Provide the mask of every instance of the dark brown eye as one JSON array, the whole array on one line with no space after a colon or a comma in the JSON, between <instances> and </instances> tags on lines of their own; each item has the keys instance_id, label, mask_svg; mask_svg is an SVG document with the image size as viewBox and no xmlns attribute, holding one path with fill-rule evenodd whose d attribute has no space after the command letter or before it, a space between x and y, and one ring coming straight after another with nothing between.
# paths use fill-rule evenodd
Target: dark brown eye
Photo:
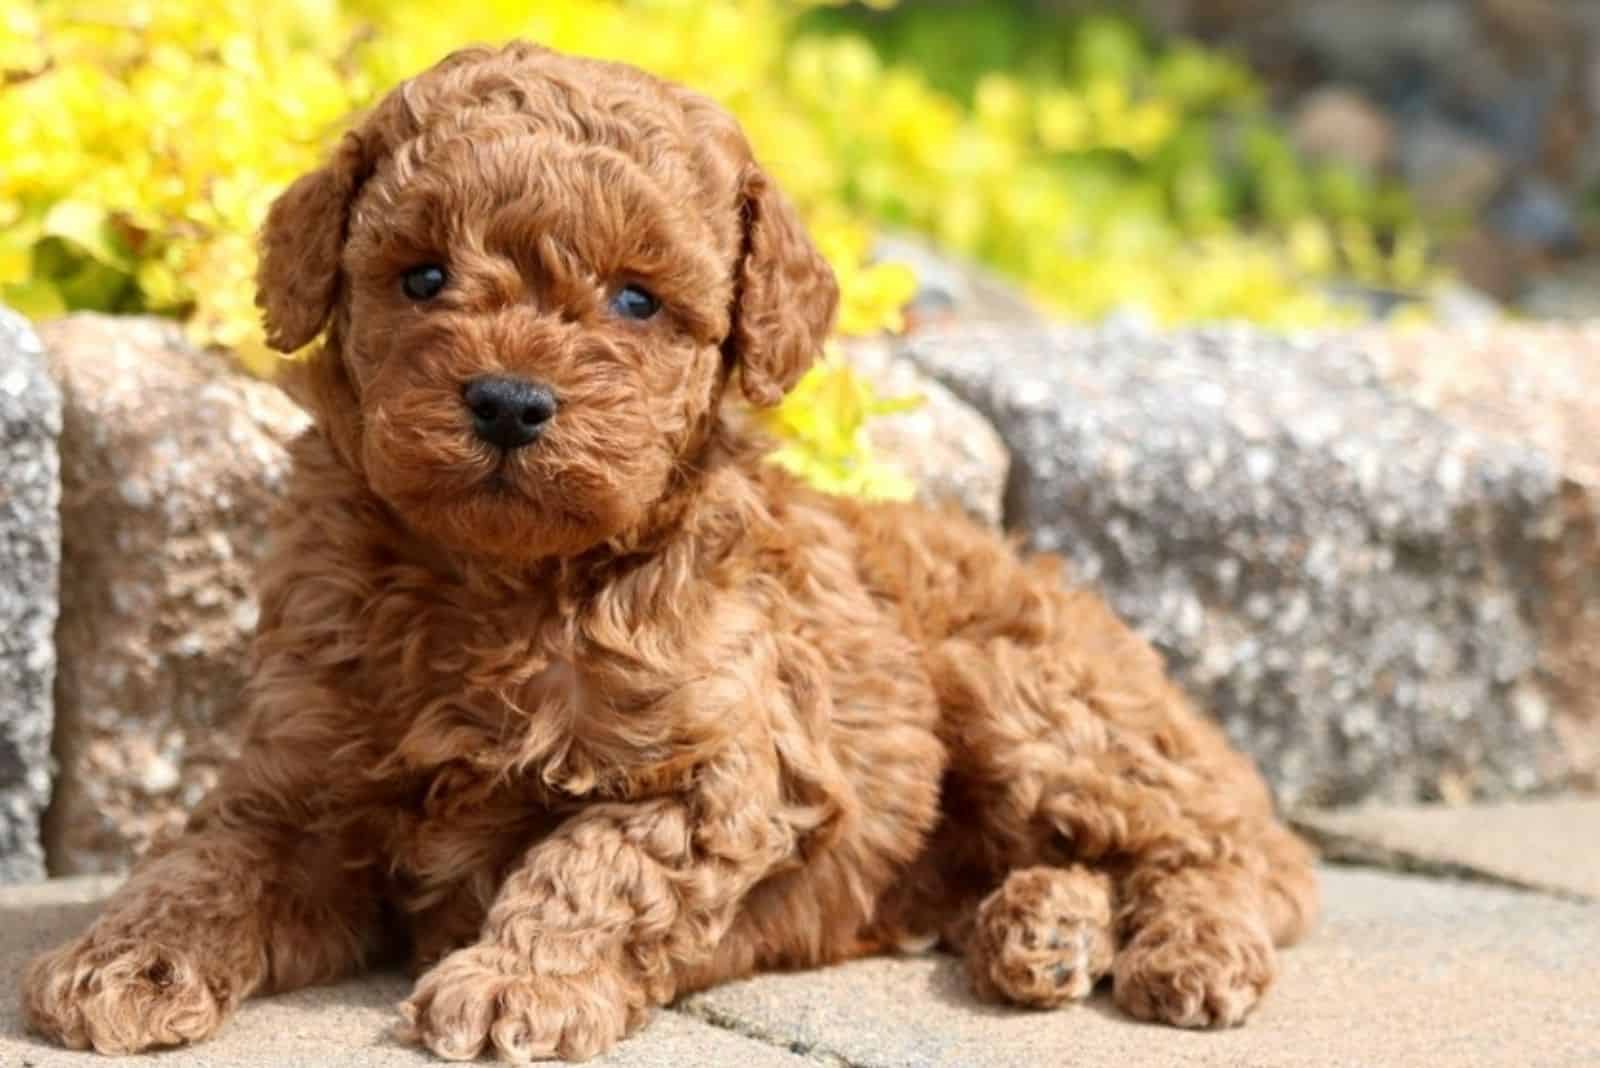
<instances>
[{"instance_id":1,"label":"dark brown eye","mask_svg":"<svg viewBox=\"0 0 1600 1068\"><path fill-rule=\"evenodd\" d=\"M620 288L610 301L610 309L622 318L640 321L649 320L659 309L660 305L658 299L642 287L631 284Z\"/></svg>"},{"instance_id":2,"label":"dark brown eye","mask_svg":"<svg viewBox=\"0 0 1600 1068\"><path fill-rule=\"evenodd\" d=\"M437 295L446 284L447 276L443 267L436 264L423 264L407 270L402 276L402 289L406 296L415 301L425 301Z\"/></svg>"}]
</instances>

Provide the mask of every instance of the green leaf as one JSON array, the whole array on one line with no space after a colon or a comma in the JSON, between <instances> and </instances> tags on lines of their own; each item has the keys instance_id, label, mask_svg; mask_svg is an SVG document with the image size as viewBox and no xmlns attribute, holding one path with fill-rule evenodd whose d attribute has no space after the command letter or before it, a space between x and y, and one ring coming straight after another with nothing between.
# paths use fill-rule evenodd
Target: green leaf
<instances>
[{"instance_id":1,"label":"green leaf","mask_svg":"<svg viewBox=\"0 0 1600 1068\"><path fill-rule=\"evenodd\" d=\"M75 272L56 280L56 286L69 309L117 312L128 310L124 304L130 295L132 277L114 267L87 258Z\"/></svg>"},{"instance_id":2,"label":"green leaf","mask_svg":"<svg viewBox=\"0 0 1600 1068\"><path fill-rule=\"evenodd\" d=\"M1138 29L1131 23L1117 16L1097 15L1085 18L1079 27L1073 50L1073 57L1078 76L1084 83L1103 77L1125 83L1131 82L1141 74L1147 62L1146 53Z\"/></svg>"},{"instance_id":3,"label":"green leaf","mask_svg":"<svg viewBox=\"0 0 1600 1068\"><path fill-rule=\"evenodd\" d=\"M69 242L97 261L125 273L133 271L133 256L112 227L108 210L103 207L89 202L69 199L58 202L49 210L43 221L43 233Z\"/></svg>"},{"instance_id":4,"label":"green leaf","mask_svg":"<svg viewBox=\"0 0 1600 1068\"><path fill-rule=\"evenodd\" d=\"M6 304L30 319L39 320L62 315L67 311L67 307L55 285L47 280L31 279L24 282L8 285L0 285L0 303Z\"/></svg>"}]
</instances>

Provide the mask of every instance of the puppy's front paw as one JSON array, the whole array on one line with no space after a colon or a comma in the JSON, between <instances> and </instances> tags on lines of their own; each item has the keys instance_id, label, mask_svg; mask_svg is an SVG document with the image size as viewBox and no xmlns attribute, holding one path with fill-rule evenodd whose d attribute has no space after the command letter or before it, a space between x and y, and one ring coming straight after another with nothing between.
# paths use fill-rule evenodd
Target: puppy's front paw
<instances>
[{"instance_id":1,"label":"puppy's front paw","mask_svg":"<svg viewBox=\"0 0 1600 1068\"><path fill-rule=\"evenodd\" d=\"M31 1030L75 1050L92 1048L102 1054L125 1055L156 1047L175 1046L208 1038L221 1025L226 1009L190 955L172 945L128 939L98 941L86 936L33 960L24 973L22 986L25 1021Z\"/></svg>"},{"instance_id":2,"label":"puppy's front paw","mask_svg":"<svg viewBox=\"0 0 1600 1068\"><path fill-rule=\"evenodd\" d=\"M1144 927L1117 955L1114 965L1114 1000L1124 1011L1139 1019L1188 1028L1226 1028L1241 1024L1263 995L1276 973L1275 951L1266 931L1257 923L1208 915L1182 916L1161 917Z\"/></svg>"},{"instance_id":3,"label":"puppy's front paw","mask_svg":"<svg viewBox=\"0 0 1600 1068\"><path fill-rule=\"evenodd\" d=\"M490 1046L501 1059L515 1063L554 1058L581 1062L608 1050L645 1020L647 1013L641 997L608 966L596 966L575 974L540 975L509 951L493 946L473 945L450 954L421 978L410 998L401 1005L402 1035L447 1060L473 1060Z\"/></svg>"}]
</instances>

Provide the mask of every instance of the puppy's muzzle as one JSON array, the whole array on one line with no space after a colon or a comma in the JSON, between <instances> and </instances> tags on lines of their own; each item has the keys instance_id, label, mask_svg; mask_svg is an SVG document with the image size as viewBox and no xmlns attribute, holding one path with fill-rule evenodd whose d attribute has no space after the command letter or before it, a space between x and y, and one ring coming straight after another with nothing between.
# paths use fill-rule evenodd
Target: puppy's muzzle
<instances>
[{"instance_id":1,"label":"puppy's muzzle","mask_svg":"<svg viewBox=\"0 0 1600 1068\"><path fill-rule=\"evenodd\" d=\"M488 376L472 379L463 390L463 400L470 413L474 433L481 440L498 448L509 450L523 447L535 441L557 412L558 404L552 392L544 385L509 376Z\"/></svg>"}]
</instances>

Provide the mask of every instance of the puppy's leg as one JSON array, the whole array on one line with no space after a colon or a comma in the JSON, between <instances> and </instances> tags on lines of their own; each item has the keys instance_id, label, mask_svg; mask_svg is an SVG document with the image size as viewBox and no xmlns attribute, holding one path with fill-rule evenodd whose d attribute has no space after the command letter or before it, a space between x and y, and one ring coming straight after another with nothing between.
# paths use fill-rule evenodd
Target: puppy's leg
<instances>
[{"instance_id":1,"label":"puppy's leg","mask_svg":"<svg viewBox=\"0 0 1600 1068\"><path fill-rule=\"evenodd\" d=\"M959 791L976 814L968 864L996 873L1036 864L1079 865L1111 875L1116 910L1114 975L1117 1001L1135 1016L1183 1026L1226 1026L1240 1023L1275 975L1274 937L1287 942L1304 930L1316 908L1310 853L1272 817L1270 800L1256 772L1161 676L1158 663L1098 606L1080 602L1063 608L1039 641L950 642L935 663ZM973 969L978 985L993 968L980 961Z\"/></svg>"},{"instance_id":2,"label":"puppy's leg","mask_svg":"<svg viewBox=\"0 0 1600 1068\"><path fill-rule=\"evenodd\" d=\"M328 784L353 778L336 768L337 737L327 731L328 696L319 689L288 685L260 689L250 739L177 839L145 856L84 935L30 962L21 985L25 1019L33 1030L73 1048L125 1054L209 1037L241 1001L257 990L281 991L332 979L353 969L377 936L379 907L375 865L354 863L347 835L316 818L327 811Z\"/></svg>"},{"instance_id":3,"label":"puppy's leg","mask_svg":"<svg viewBox=\"0 0 1600 1068\"><path fill-rule=\"evenodd\" d=\"M552 1056L581 1061L604 1051L645 1022L650 1007L672 999L678 970L709 958L732 921L741 898L761 878L795 853L795 836L773 815L778 810L761 783L744 783L729 774L708 770L685 797L628 804L596 804L582 811L549 838L536 845L502 886L477 943L452 953L422 977L402 1009L408 1036L448 1060L473 1060L487 1047L513 1063Z\"/></svg>"},{"instance_id":4,"label":"puppy's leg","mask_svg":"<svg viewBox=\"0 0 1600 1068\"><path fill-rule=\"evenodd\" d=\"M1248 761L1226 747L1219 732L1194 719L1175 692L1164 715L1177 729L1170 734L1147 737L1113 728L1108 749L1095 760L1075 762L1045 794L1040 810L1070 848L1099 857L1116 875L1118 949L1113 967L1115 999L1134 1017L1184 1027L1230 1027L1242 1023L1274 980L1277 971L1275 945L1291 942L1305 931L1317 908L1312 853L1274 818L1264 785Z\"/></svg>"},{"instance_id":5,"label":"puppy's leg","mask_svg":"<svg viewBox=\"0 0 1600 1068\"><path fill-rule=\"evenodd\" d=\"M1050 1008L1085 998L1111 967L1114 945L1111 881L1107 874L1080 866L1067 868L1039 866L1012 871L1001 885L979 905L965 948L965 961L976 993L987 1000L1006 1000L1033 1007Z\"/></svg>"},{"instance_id":6,"label":"puppy's leg","mask_svg":"<svg viewBox=\"0 0 1600 1068\"><path fill-rule=\"evenodd\" d=\"M376 900L321 842L310 841L265 821L226 818L214 809L163 851L143 861L84 935L30 962L21 985L25 1019L31 1029L68 1047L118 1055L209 1038L244 998L261 988L283 990L330 979L353 968L370 931Z\"/></svg>"},{"instance_id":7,"label":"puppy's leg","mask_svg":"<svg viewBox=\"0 0 1600 1068\"><path fill-rule=\"evenodd\" d=\"M1271 936L1276 946L1287 946L1299 941L1309 930L1320 908L1320 895L1315 872L1316 856L1309 846L1281 823L1274 820L1265 825L1259 837L1260 854L1264 867L1262 875L1265 914Z\"/></svg>"},{"instance_id":8,"label":"puppy's leg","mask_svg":"<svg viewBox=\"0 0 1600 1068\"><path fill-rule=\"evenodd\" d=\"M1121 924L1126 937L1114 963L1114 995L1118 1006L1136 1018L1190 1028L1219 1028L1240 1025L1276 976L1276 956L1263 902L1261 879L1238 864L1224 863L1167 870L1160 867L1137 869L1121 885L1125 901Z\"/></svg>"},{"instance_id":9,"label":"puppy's leg","mask_svg":"<svg viewBox=\"0 0 1600 1068\"><path fill-rule=\"evenodd\" d=\"M1183 1027L1229 1027L1242 1023L1276 977L1275 942L1288 942L1304 931L1316 909L1311 852L1273 819L1264 791L1247 763L1228 754L1196 755L1194 765L1176 764L1156 746L1137 738L1121 738L1099 760L1075 762L1043 791L1040 813L1066 847L1115 873L1117 951L1112 971L1116 1001L1130 1016Z\"/></svg>"}]
</instances>

